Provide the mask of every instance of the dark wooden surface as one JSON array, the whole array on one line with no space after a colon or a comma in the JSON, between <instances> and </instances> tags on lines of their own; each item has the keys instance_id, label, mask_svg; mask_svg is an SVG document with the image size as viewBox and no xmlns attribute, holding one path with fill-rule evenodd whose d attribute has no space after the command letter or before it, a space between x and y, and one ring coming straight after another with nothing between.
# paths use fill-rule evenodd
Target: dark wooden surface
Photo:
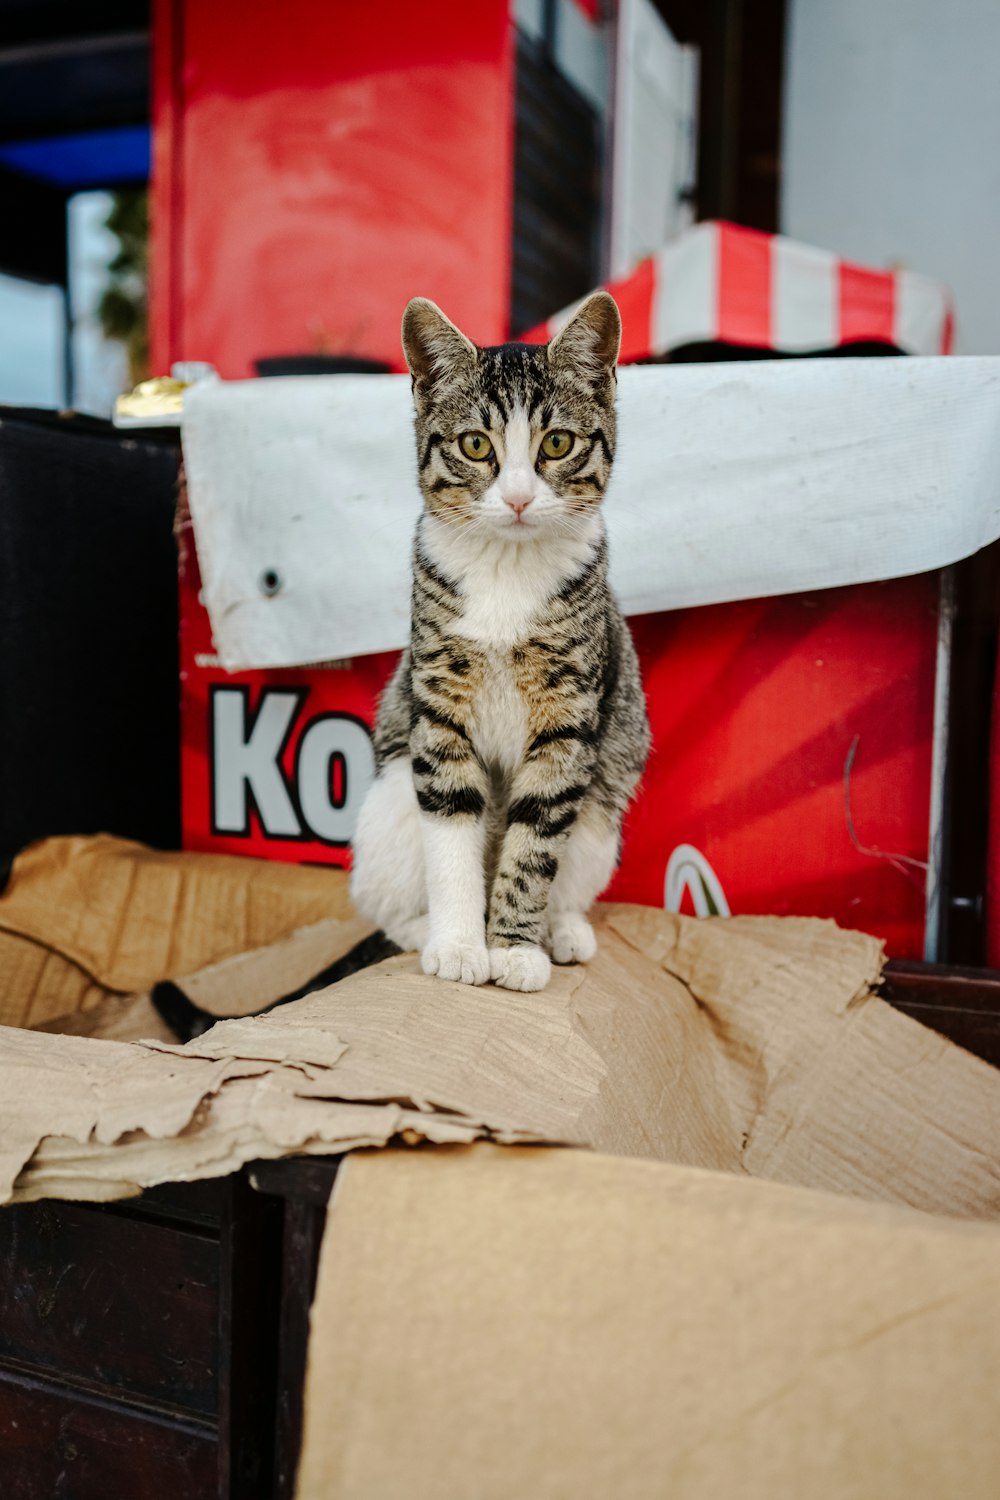
<instances>
[{"instance_id":1,"label":"dark wooden surface","mask_svg":"<svg viewBox=\"0 0 1000 1500\"><path fill-rule=\"evenodd\" d=\"M170 1413L112 1402L84 1389L51 1384L7 1369L0 1376L0 1494L7 1500L198 1500L217 1494L217 1446L213 1427Z\"/></svg>"},{"instance_id":2,"label":"dark wooden surface","mask_svg":"<svg viewBox=\"0 0 1000 1500\"><path fill-rule=\"evenodd\" d=\"M311 1306L315 1289L319 1254L326 1223L326 1207L294 1196L294 1176L288 1182L293 1194L286 1200L285 1231L285 1255L281 1280L279 1385L275 1419L275 1477L274 1500L292 1500L296 1469L302 1441L304 1386L307 1358ZM337 1164L335 1159L325 1163L331 1185Z\"/></svg>"},{"instance_id":3,"label":"dark wooden surface","mask_svg":"<svg viewBox=\"0 0 1000 1500\"><path fill-rule=\"evenodd\" d=\"M22 1361L41 1373L60 1372L68 1378L84 1378L109 1395L128 1391L141 1400L166 1403L204 1417L215 1418L217 1399L217 1326L219 1301L218 1241L192 1226L143 1222L96 1212L92 1207L68 1203L47 1203L14 1209L0 1217L0 1361Z\"/></svg>"},{"instance_id":4,"label":"dark wooden surface","mask_svg":"<svg viewBox=\"0 0 1000 1500\"><path fill-rule=\"evenodd\" d=\"M224 1206L219 1247L221 1294L216 1336L219 1350L219 1493L223 1500L267 1500L273 1493L275 1410L279 1394L279 1291L282 1276L284 1216L282 1200L256 1193L244 1171L226 1180L224 1187Z\"/></svg>"}]
</instances>

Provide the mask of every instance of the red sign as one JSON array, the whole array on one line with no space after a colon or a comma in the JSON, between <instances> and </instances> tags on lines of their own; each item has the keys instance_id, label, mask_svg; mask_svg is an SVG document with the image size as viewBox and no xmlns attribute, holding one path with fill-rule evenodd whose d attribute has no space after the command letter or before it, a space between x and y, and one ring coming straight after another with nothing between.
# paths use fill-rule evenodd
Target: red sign
<instances>
[{"instance_id":1,"label":"red sign","mask_svg":"<svg viewBox=\"0 0 1000 1500\"><path fill-rule=\"evenodd\" d=\"M705 914L769 913L825 916L883 937L893 957L920 957L923 941L937 613L937 578L926 576L888 583L633 618L655 743L642 790L627 820L622 862L607 897ZM350 836L374 767L370 731L379 694L398 657L393 652L325 666L228 675L217 663L191 551L181 577L182 768L185 847L347 866Z\"/></svg>"}]
</instances>

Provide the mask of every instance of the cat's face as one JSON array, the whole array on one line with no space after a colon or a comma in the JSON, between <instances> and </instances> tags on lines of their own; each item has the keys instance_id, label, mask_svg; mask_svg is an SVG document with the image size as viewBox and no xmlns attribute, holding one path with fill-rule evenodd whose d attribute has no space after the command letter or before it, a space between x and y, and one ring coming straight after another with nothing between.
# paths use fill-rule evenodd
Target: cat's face
<instances>
[{"instance_id":1,"label":"cat's face","mask_svg":"<svg viewBox=\"0 0 1000 1500\"><path fill-rule=\"evenodd\" d=\"M608 293L598 292L589 298L549 346L510 345L477 349L433 303L419 298L410 302L403 319L403 346L413 379L419 480L427 510L446 524L470 528L476 534L518 542L581 529L581 518L601 503L610 474L615 444L615 368L620 340L620 320L616 305Z\"/></svg>"}]
</instances>

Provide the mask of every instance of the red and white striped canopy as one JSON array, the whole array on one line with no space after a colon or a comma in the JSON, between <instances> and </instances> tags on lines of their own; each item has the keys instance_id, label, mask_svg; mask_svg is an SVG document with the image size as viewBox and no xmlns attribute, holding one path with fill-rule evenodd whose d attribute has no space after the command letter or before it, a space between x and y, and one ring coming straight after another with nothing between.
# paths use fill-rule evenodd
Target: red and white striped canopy
<instances>
[{"instance_id":1,"label":"red and white striped canopy","mask_svg":"<svg viewBox=\"0 0 1000 1500\"><path fill-rule=\"evenodd\" d=\"M908 270L874 270L841 260L834 254L784 238L722 222L709 221L696 225L636 267L632 274L606 286L618 303L623 319L622 363L658 356L685 345L709 341L795 353L828 349L863 341L881 341L918 356L952 353L954 321L950 292L932 280ZM574 303L522 337L529 342L548 340L562 327L579 304Z\"/></svg>"}]
</instances>

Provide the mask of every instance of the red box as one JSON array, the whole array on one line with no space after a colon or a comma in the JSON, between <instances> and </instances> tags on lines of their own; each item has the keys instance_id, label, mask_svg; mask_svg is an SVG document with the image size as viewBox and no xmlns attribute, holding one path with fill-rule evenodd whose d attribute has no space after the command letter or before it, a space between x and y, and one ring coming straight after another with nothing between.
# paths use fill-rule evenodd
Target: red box
<instances>
[{"instance_id":1,"label":"red box","mask_svg":"<svg viewBox=\"0 0 1000 1500\"><path fill-rule=\"evenodd\" d=\"M823 916L880 935L895 957L919 957L924 951L926 864L928 858L938 612L937 574L877 584L637 617L630 622L639 652L654 736L653 752L640 795L627 820L623 859L607 897L697 912L761 912ZM349 864L349 836L373 766L369 736L379 693L396 663L397 653L361 657L328 666L228 674L214 659L209 619L201 603L193 542L186 530L181 573L182 784L184 847L338 865Z\"/></svg>"}]
</instances>

